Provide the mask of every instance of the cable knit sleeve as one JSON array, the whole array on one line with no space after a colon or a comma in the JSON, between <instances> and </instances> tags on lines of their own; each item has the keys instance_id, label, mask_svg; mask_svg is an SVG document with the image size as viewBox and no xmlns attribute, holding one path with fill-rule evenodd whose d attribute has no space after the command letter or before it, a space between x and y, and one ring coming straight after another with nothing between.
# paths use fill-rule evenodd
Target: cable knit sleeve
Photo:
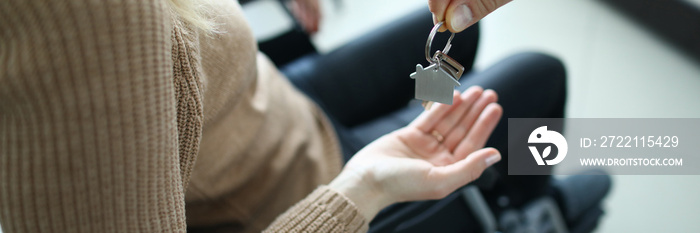
<instances>
[{"instance_id":1,"label":"cable knit sleeve","mask_svg":"<svg viewBox=\"0 0 700 233\"><path fill-rule=\"evenodd\" d=\"M0 223L5 233L26 232L185 232L183 184L178 159L177 118L172 69L171 16L164 1L146 0L107 1L81 0L63 1L47 0L0 0Z\"/></svg>"},{"instance_id":2,"label":"cable knit sleeve","mask_svg":"<svg viewBox=\"0 0 700 233\"><path fill-rule=\"evenodd\" d=\"M351 201L341 194L325 186L321 186L301 201L296 204L275 220L264 232L367 232L368 228L368 223L362 215L358 211L356 207Z\"/></svg>"}]
</instances>

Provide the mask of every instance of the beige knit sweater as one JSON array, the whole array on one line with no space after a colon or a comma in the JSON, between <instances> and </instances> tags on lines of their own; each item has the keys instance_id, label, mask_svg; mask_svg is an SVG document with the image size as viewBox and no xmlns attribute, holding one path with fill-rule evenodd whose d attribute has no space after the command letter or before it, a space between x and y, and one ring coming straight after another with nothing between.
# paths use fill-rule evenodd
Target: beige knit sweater
<instances>
[{"instance_id":1,"label":"beige knit sweater","mask_svg":"<svg viewBox=\"0 0 700 233\"><path fill-rule=\"evenodd\" d=\"M204 35L190 29L173 15L163 0L0 0L0 223L5 233L24 232L185 232L187 226L212 226L237 232L258 232L264 229L274 232L366 232L367 222L347 198L321 185L330 181L339 171L341 163L339 149L331 127L320 110L290 85L265 57L257 54L255 43L237 4L229 0L222 0L211 8L221 34Z\"/></svg>"}]
</instances>

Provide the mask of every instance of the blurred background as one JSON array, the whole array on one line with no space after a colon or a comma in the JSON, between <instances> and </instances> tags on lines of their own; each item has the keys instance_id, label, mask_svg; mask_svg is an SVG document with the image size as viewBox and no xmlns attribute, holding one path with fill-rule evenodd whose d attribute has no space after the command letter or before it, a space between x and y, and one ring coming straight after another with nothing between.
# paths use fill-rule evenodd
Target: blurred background
<instances>
[{"instance_id":1,"label":"blurred background","mask_svg":"<svg viewBox=\"0 0 700 233\"><path fill-rule=\"evenodd\" d=\"M700 118L700 0L658 0L654 1L620 0L516 0L481 20L481 37L475 65L476 70L485 68L505 57L521 51L539 51L551 54L562 59L567 68L569 93L566 113L569 118ZM619 176L613 176L613 187L605 203L606 213L597 232L700 232L700 176ZM312 36L312 43L320 53L330 51L389 22L420 9L427 9L427 0L321 0L323 16L318 32ZM269 6L277 4L274 0L265 6L265 0L259 0L252 4L245 4L244 9L259 40L266 40L274 34L292 27L292 21L282 10Z\"/></svg>"}]
</instances>

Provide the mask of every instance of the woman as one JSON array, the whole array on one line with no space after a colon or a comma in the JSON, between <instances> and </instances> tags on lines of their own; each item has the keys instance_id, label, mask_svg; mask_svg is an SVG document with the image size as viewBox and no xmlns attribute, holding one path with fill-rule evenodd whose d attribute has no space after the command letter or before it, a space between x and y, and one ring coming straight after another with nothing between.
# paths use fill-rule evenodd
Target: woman
<instances>
[{"instance_id":1,"label":"woman","mask_svg":"<svg viewBox=\"0 0 700 233\"><path fill-rule=\"evenodd\" d=\"M341 119L329 121L323 110L289 83L264 56L256 54L254 41L237 4L228 0L206 4L201 12L193 11L193 2L165 1L55 1L34 0L0 2L0 37L2 65L0 77L0 223L6 232L60 231L143 232L228 229L243 232L268 231L366 231L370 220L384 207L397 202L441 198L478 177L486 168L501 159L499 152L492 148L481 149L503 114L494 91L474 87L454 95L454 105L435 105L408 125L382 137L355 154L341 171L341 143L333 125L348 123ZM541 107L556 114L563 105L563 98L556 98ZM556 81L554 95L560 97L563 92L563 75L545 75ZM363 111L357 104L345 106L354 111ZM549 57L537 56L539 60L553 61ZM210 21L201 20L201 14L206 14ZM554 60L555 71L562 66ZM542 77L537 82L552 81ZM529 76L539 76L534 70Z\"/></svg>"}]
</instances>

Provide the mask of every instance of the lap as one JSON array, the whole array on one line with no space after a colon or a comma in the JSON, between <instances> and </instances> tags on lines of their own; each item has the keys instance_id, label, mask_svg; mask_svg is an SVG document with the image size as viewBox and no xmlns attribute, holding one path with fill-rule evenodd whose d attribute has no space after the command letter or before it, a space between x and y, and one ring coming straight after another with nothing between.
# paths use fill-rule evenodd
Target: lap
<instances>
[{"instance_id":1,"label":"lap","mask_svg":"<svg viewBox=\"0 0 700 233\"><path fill-rule=\"evenodd\" d=\"M405 126L424 110L418 101L413 101L414 81L407 76L415 69L415 63L424 61L423 50L428 28L433 27L427 10L423 14L381 29L377 32L349 44L329 54L308 56L282 68L293 84L321 106L333 123L341 142L346 160L367 144L387 133ZM471 72L461 79L460 91L474 85L495 90L499 95L499 103L504 107L504 116L486 145L500 149L504 159L493 168L499 174L503 174L491 192L507 195L514 204L523 203L535 196L542 195L548 186L549 176L507 177L507 119L517 117L563 117L566 89L565 72L562 64L555 58L537 53L524 53L509 57L482 71ZM381 213L376 219L385 222L389 219L405 222L415 217L413 213L419 213L435 225L446 219L434 217L448 213L449 220L469 215L467 209L449 203L462 201L453 195L446 199L435 201L406 203L394 206ZM471 33L460 33L453 43L454 47L450 55L467 67L471 68L478 40L478 29L474 28ZM449 229L459 229L469 222L452 220ZM491 199L498 195L486 195Z\"/></svg>"},{"instance_id":2,"label":"lap","mask_svg":"<svg viewBox=\"0 0 700 233\"><path fill-rule=\"evenodd\" d=\"M492 178L484 175L479 179L494 179L493 185L487 190L481 189L489 203L496 203L498 198L507 197L511 206L519 206L535 198L546 194L549 190L549 176L507 176L507 118L535 117L550 118L563 117L566 94L565 72L562 64L555 58L537 53L523 53L508 58L481 72L473 72L462 79L462 91L470 86L476 85L495 90L499 95L499 103L505 108L503 117L486 146L498 148L504 156L502 161L491 168ZM474 221L469 209L457 191L443 200L405 203L390 208L379 214L372 225L373 232L383 232L389 230L403 229L409 232L421 232L422 227L443 232L463 232L467 229L474 229ZM370 142L383 135L406 125L423 111L422 106L417 102L405 108L351 129L353 134L362 144Z\"/></svg>"}]
</instances>

